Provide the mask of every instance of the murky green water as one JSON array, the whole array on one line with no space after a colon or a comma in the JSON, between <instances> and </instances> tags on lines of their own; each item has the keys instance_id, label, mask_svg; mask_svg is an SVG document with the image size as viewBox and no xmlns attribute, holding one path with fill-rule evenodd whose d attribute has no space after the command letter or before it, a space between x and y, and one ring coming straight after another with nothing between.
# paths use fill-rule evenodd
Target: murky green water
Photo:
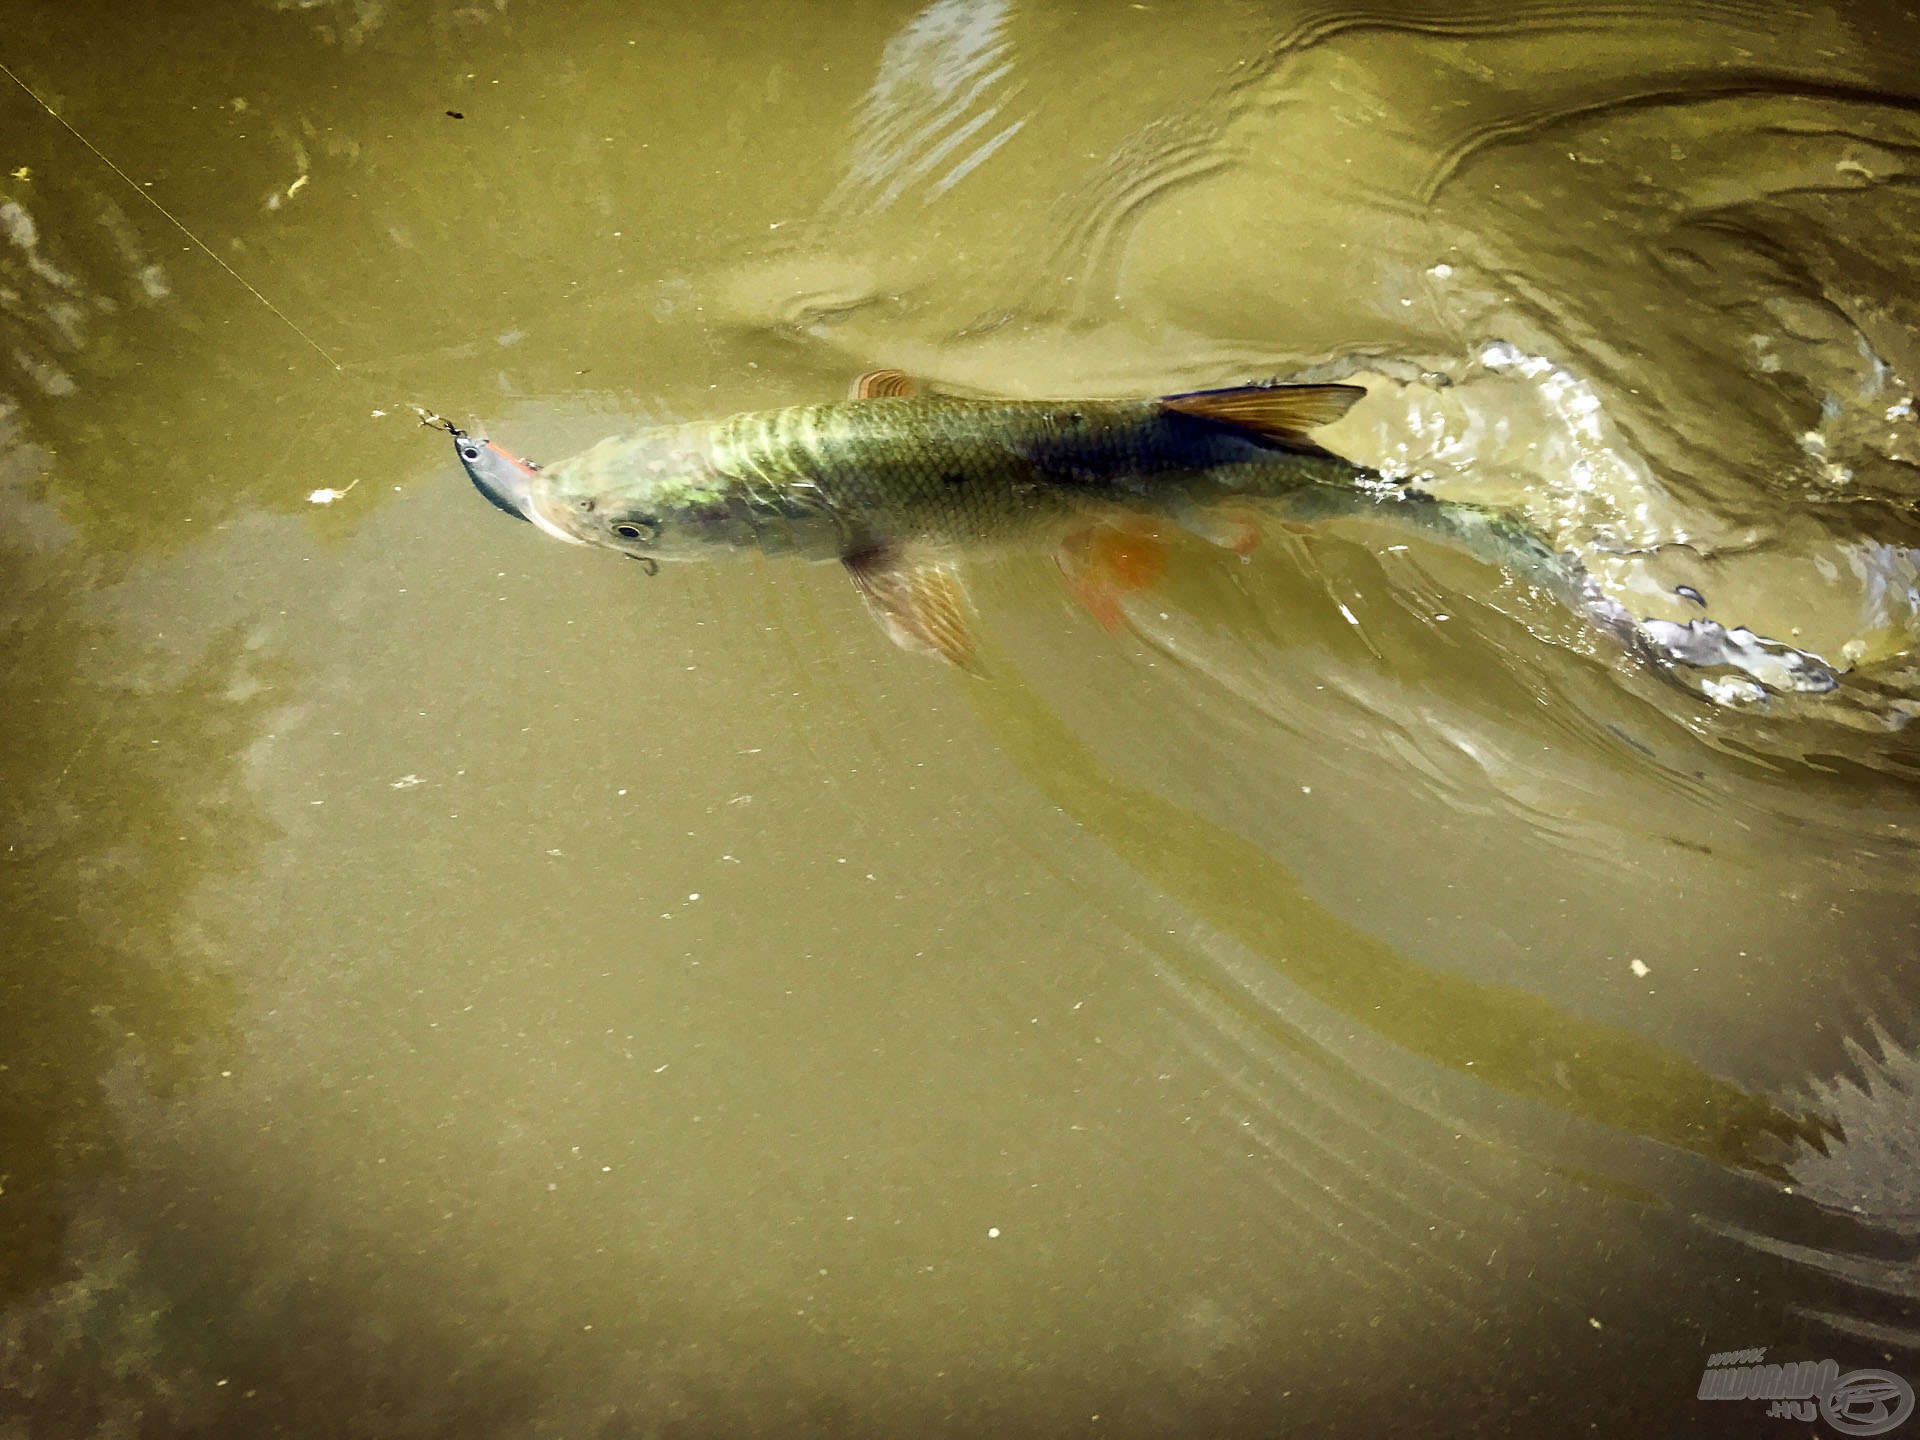
<instances>
[{"instance_id":1,"label":"murky green water","mask_svg":"<svg viewBox=\"0 0 1920 1440\"><path fill-rule=\"evenodd\" d=\"M0 5L0 60L99 151L0 76L0 828L0 1435L1807 1434L1760 1402L1696 1399L1709 1354L1747 1348L1920 1378L1920 1039L1914 715L1920 707L1920 20L1909 6L1056 4L430 6L373 0L135 7ZM1044 553L973 566L989 679L976 681L890 647L836 568L753 558L660 574L555 543L485 507L408 405L437 408L545 460L639 424L830 398L875 364L984 394L1151 394L1273 375L1361 379L1371 394L1327 441L1448 496L1513 506L1640 617L1745 626L1838 672L1832 693L1773 693L1732 666L1657 673L1498 567L1358 519L1278 532L1249 559L1185 542L1115 636L1078 611ZM106 167L104 155L205 242L228 273Z\"/></svg>"}]
</instances>

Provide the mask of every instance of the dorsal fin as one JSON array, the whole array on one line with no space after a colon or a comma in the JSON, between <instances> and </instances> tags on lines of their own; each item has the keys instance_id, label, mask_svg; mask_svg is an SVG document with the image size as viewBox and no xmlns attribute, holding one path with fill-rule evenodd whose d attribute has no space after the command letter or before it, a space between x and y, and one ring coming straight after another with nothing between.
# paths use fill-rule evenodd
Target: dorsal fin
<instances>
[{"instance_id":1,"label":"dorsal fin","mask_svg":"<svg viewBox=\"0 0 1920 1440\"><path fill-rule=\"evenodd\" d=\"M907 374L895 368L881 368L867 371L855 378L850 387L850 396L854 399L895 398L909 397L918 393L921 387Z\"/></svg>"},{"instance_id":2,"label":"dorsal fin","mask_svg":"<svg viewBox=\"0 0 1920 1440\"><path fill-rule=\"evenodd\" d=\"M1367 392L1361 387L1343 384L1267 384L1190 392L1163 397L1160 402L1165 409L1225 425L1272 444L1291 449L1317 451L1321 448L1307 438L1306 432L1340 418Z\"/></svg>"}]
</instances>

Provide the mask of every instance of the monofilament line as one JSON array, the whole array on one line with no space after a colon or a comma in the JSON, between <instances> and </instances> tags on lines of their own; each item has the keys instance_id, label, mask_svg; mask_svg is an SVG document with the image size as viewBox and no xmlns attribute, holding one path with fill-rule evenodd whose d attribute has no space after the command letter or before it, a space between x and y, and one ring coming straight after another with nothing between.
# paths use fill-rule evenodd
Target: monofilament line
<instances>
[{"instance_id":1,"label":"monofilament line","mask_svg":"<svg viewBox=\"0 0 1920 1440\"><path fill-rule=\"evenodd\" d=\"M0 71L26 94L103 164L145 200L200 250L323 358L335 370L344 369L337 360L213 250L153 196L101 151L4 63L0 61Z\"/></svg>"}]
</instances>

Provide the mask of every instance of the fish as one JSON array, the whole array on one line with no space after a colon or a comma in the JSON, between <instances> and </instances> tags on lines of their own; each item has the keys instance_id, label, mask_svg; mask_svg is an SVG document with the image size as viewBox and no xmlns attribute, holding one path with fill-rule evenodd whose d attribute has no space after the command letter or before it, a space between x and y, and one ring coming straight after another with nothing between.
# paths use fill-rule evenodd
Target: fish
<instances>
[{"instance_id":1,"label":"fish","mask_svg":"<svg viewBox=\"0 0 1920 1440\"><path fill-rule=\"evenodd\" d=\"M846 400L647 429L609 439L545 468L445 423L470 481L494 506L564 541L618 550L650 567L748 548L841 564L884 632L897 644L975 670L971 608L958 567L962 558L1020 545L1052 532L1071 554L1123 554L1111 536L1132 533L1135 550L1147 548L1146 521L1169 518L1230 549L1248 550L1259 538L1254 521L1220 513L1220 504L1312 486L1347 488L1379 477L1313 442L1308 432L1339 418L1366 393L1355 385L1264 383L1138 399L1031 400L979 399L930 392L896 369L860 375ZM1101 610L1109 598L1092 592L1106 582L1082 566L1079 576L1091 609Z\"/></svg>"},{"instance_id":2,"label":"fish","mask_svg":"<svg viewBox=\"0 0 1920 1440\"><path fill-rule=\"evenodd\" d=\"M423 419L448 431L471 484L494 506L565 542L614 550L657 572L661 563L705 559L746 549L840 564L873 618L896 645L981 674L963 561L997 551L1051 543L1061 573L1089 613L1111 631L1125 626L1124 596L1151 587L1165 567L1160 530L1167 522L1243 556L1259 545L1264 523L1307 524L1364 513L1387 518L1501 566L1538 586L1654 664L1699 663L1703 641L1692 631L1672 647L1603 593L1584 567L1506 512L1439 498L1334 453L1311 436L1347 413L1367 392L1353 384L1267 382L1130 399L1021 400L952 396L888 367L861 374L843 400L644 429L608 438L570 458L543 467L423 412Z\"/></svg>"}]
</instances>

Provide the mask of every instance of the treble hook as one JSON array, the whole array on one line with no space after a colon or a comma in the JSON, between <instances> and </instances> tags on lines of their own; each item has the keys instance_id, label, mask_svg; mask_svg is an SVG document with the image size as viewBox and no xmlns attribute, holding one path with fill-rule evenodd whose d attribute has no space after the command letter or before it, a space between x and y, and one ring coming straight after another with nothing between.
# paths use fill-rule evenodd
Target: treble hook
<instances>
[{"instance_id":1,"label":"treble hook","mask_svg":"<svg viewBox=\"0 0 1920 1440\"><path fill-rule=\"evenodd\" d=\"M466 439L466 433L443 416L428 411L417 405L410 406L420 418L420 422L423 427L439 429L456 439Z\"/></svg>"}]
</instances>

